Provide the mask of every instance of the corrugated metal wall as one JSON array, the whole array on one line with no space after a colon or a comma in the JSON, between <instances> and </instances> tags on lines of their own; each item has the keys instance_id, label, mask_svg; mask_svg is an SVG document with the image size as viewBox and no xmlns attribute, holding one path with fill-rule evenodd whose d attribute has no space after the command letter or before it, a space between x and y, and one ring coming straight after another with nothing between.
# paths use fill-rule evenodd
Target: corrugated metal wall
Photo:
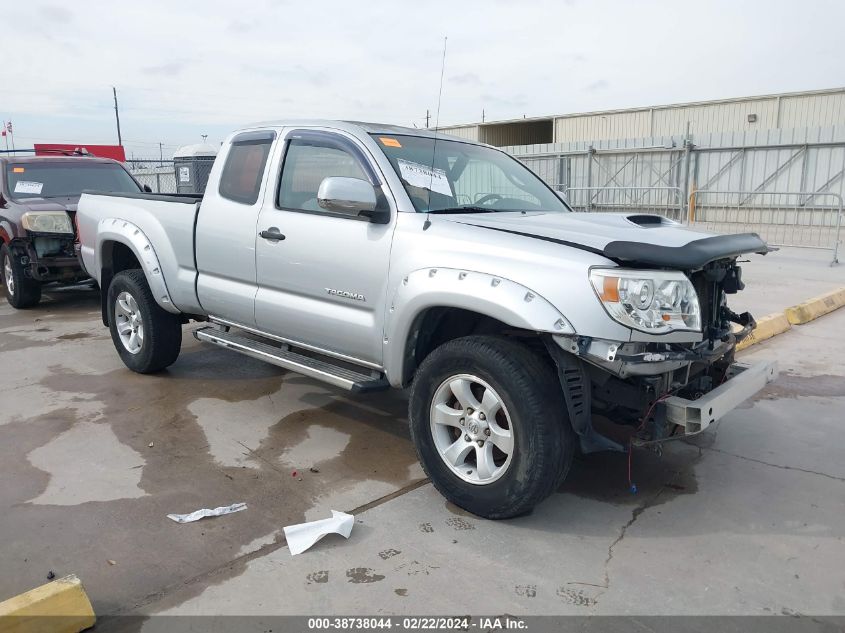
<instances>
[{"instance_id":1,"label":"corrugated metal wall","mask_svg":"<svg viewBox=\"0 0 845 633\"><path fill-rule=\"evenodd\" d=\"M446 127L439 128L439 131L444 133L464 139L474 141L479 141L479 127L475 125L473 126L468 126Z\"/></svg>"},{"instance_id":2,"label":"corrugated metal wall","mask_svg":"<svg viewBox=\"0 0 845 633\"><path fill-rule=\"evenodd\" d=\"M555 118L555 142L566 142L582 140L594 141L611 139L632 138L638 138L653 135L650 131L650 111L631 111L601 114L568 116Z\"/></svg>"},{"instance_id":3,"label":"corrugated metal wall","mask_svg":"<svg viewBox=\"0 0 845 633\"><path fill-rule=\"evenodd\" d=\"M837 89L683 104L558 116L540 120L536 119L484 123L471 126L445 127L441 129L445 132L472 140L479 140L498 146L528 145L548 141L537 136L538 126L553 122L554 135L549 141L558 143L583 142L594 143L605 140L628 139L685 134L689 122L689 132L698 135L713 132L739 132L760 130L823 127L845 124L845 88ZM749 114L757 118L749 122Z\"/></svg>"},{"instance_id":4,"label":"corrugated metal wall","mask_svg":"<svg viewBox=\"0 0 845 633\"><path fill-rule=\"evenodd\" d=\"M684 136L663 136L611 141L544 144L503 148L523 162L550 184L563 188L582 187L677 187L685 193L702 189L714 191L817 192L837 193L845 197L845 125L796 129L692 134L687 152Z\"/></svg>"},{"instance_id":5,"label":"corrugated metal wall","mask_svg":"<svg viewBox=\"0 0 845 633\"><path fill-rule=\"evenodd\" d=\"M780 119L778 127L787 129L805 126L828 126L842 124L845 120L845 89L832 94L816 95L799 95L781 98Z\"/></svg>"},{"instance_id":6,"label":"corrugated metal wall","mask_svg":"<svg viewBox=\"0 0 845 633\"><path fill-rule=\"evenodd\" d=\"M777 128L777 99L755 99L746 101L729 102L709 105L697 105L674 108L660 108L653 111L654 123L651 135L659 135L684 133L688 121L691 133L696 134L717 131L735 131ZM756 115L756 121L748 122L749 115ZM815 122L808 121L802 125L819 125Z\"/></svg>"}]
</instances>

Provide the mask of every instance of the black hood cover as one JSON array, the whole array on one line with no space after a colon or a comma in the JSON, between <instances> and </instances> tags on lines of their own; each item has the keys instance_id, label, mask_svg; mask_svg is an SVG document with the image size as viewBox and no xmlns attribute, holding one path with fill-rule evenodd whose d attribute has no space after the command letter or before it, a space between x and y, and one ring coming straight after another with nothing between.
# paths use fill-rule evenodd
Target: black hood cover
<instances>
[{"instance_id":1,"label":"black hood cover","mask_svg":"<svg viewBox=\"0 0 845 633\"><path fill-rule=\"evenodd\" d=\"M708 263L719 259L734 258L743 254L753 253L762 254L776 250L769 246L755 233L747 233L732 235L720 235L694 240L683 246L666 246L630 241L612 241L603 248L602 254L610 259L617 261L690 270L701 268Z\"/></svg>"}]
</instances>

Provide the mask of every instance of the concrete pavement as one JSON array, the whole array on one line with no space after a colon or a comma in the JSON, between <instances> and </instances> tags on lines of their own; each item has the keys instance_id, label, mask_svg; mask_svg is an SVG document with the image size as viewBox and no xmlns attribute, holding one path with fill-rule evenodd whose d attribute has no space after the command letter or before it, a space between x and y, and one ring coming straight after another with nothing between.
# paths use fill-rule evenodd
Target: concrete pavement
<instances>
[{"instance_id":1,"label":"concrete pavement","mask_svg":"<svg viewBox=\"0 0 845 633\"><path fill-rule=\"evenodd\" d=\"M412 614L427 613L768 615L777 614L845 614L845 445L839 441L845 422L845 340L828 335L845 329L845 311L840 311L765 343L745 355L745 359L776 358L785 374L761 395L695 439L667 445L662 459L644 450L634 453L633 471L639 494L628 493L625 455L601 454L583 457L561 490L527 517L497 522L480 520L449 505L429 484L359 514L350 541L332 537L296 558L283 548L221 571L202 590L192 587L177 591L140 611L149 614Z\"/></svg>"},{"instance_id":2,"label":"concrete pavement","mask_svg":"<svg viewBox=\"0 0 845 633\"><path fill-rule=\"evenodd\" d=\"M506 522L484 522L450 506L425 482L409 441L402 392L356 397L253 360L194 342L186 326L182 356L171 369L157 376L137 376L122 365L99 318L99 299L92 290L49 291L39 309L17 312L0 303L0 563L0 600L45 582L48 572L80 575L99 616L121 613L275 613L484 611L526 613L843 613L843 450L838 440L845 397L842 336L845 311L834 313L749 350L744 358L777 357L784 375L765 394L689 444L673 443L661 458L645 450L634 454L633 473L640 493L629 494L624 455L591 455L577 464L561 491L529 516ZM785 250L745 264L746 291L734 297L733 307L762 315L845 283L845 267L832 268L808 251ZM331 508L356 512L358 522L349 542L332 538L294 559L283 545L282 526L327 516ZM250 506L246 512L183 526L164 515L242 501Z\"/></svg>"}]
</instances>

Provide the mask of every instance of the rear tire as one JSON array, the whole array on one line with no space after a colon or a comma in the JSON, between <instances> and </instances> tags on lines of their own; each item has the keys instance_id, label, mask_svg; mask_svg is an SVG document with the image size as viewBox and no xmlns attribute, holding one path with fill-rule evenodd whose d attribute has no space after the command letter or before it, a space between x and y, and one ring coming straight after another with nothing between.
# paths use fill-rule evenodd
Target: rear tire
<instances>
[{"instance_id":1,"label":"rear tire","mask_svg":"<svg viewBox=\"0 0 845 633\"><path fill-rule=\"evenodd\" d=\"M109 328L115 348L126 366L133 371L143 374L157 372L173 364L178 357L181 346L182 333L180 316L165 311L155 302L142 269L134 269L121 272L114 276L108 289L107 302Z\"/></svg>"},{"instance_id":2,"label":"rear tire","mask_svg":"<svg viewBox=\"0 0 845 633\"><path fill-rule=\"evenodd\" d=\"M572 462L576 438L569 421L562 391L552 364L546 358L524 346L506 338L493 336L471 336L449 341L432 352L420 366L412 387L409 413L411 434L420 462L436 488L451 502L479 516L491 519L503 519L526 513L551 494L565 477Z\"/></svg>"},{"instance_id":3,"label":"rear tire","mask_svg":"<svg viewBox=\"0 0 845 633\"><path fill-rule=\"evenodd\" d=\"M4 243L0 251L0 269L2 269L3 281L6 296L10 305L17 309L25 309L37 306L41 298L41 284L36 280L26 276L24 267L20 262L18 258L14 257L8 245Z\"/></svg>"}]
</instances>

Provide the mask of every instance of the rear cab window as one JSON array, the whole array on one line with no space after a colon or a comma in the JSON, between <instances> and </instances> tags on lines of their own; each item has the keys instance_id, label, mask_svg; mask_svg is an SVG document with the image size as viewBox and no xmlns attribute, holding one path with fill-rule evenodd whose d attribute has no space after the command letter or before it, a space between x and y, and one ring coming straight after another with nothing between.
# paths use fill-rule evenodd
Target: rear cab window
<instances>
[{"instance_id":1,"label":"rear cab window","mask_svg":"<svg viewBox=\"0 0 845 633\"><path fill-rule=\"evenodd\" d=\"M101 162L81 158L67 161L50 161L10 162L6 164L5 177L8 194L14 199L79 197L84 190L114 193L140 192L140 187L124 168L117 164Z\"/></svg>"},{"instance_id":2,"label":"rear cab window","mask_svg":"<svg viewBox=\"0 0 845 633\"><path fill-rule=\"evenodd\" d=\"M222 197L246 205L254 205L257 201L267 161L275 135L273 131L239 133L232 141L222 172L218 191Z\"/></svg>"}]
</instances>

